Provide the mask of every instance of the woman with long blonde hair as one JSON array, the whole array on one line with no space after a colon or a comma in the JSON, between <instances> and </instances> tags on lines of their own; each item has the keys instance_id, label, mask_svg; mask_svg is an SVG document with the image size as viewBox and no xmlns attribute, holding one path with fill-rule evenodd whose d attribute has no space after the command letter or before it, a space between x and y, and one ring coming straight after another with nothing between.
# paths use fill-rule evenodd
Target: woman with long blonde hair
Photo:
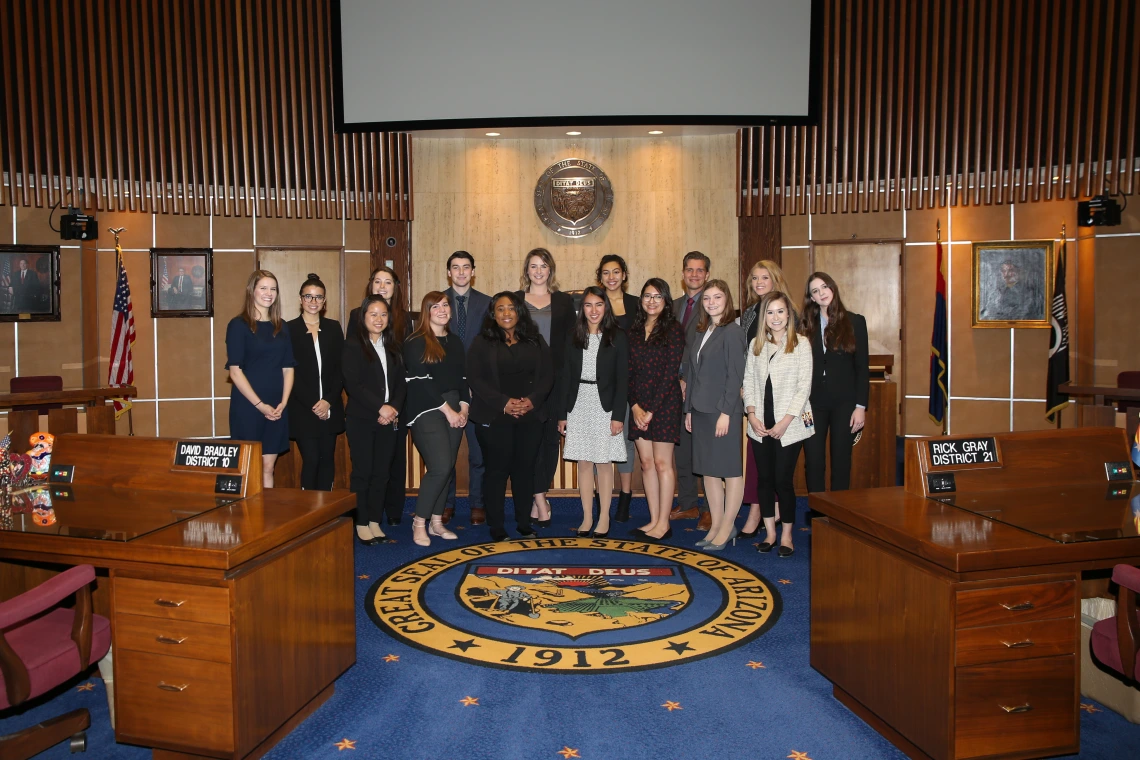
<instances>
[{"instance_id":1,"label":"woman with long blonde hair","mask_svg":"<svg viewBox=\"0 0 1140 760\"><path fill-rule=\"evenodd\" d=\"M274 466L278 455L289 448L288 400L293 386L295 362L290 334L282 319L277 277L267 270L255 270L247 281L244 311L230 320L226 333L227 360L226 364L232 384L229 414L230 438L259 441L262 445L262 475L264 487L273 487Z\"/></svg>"}]
</instances>

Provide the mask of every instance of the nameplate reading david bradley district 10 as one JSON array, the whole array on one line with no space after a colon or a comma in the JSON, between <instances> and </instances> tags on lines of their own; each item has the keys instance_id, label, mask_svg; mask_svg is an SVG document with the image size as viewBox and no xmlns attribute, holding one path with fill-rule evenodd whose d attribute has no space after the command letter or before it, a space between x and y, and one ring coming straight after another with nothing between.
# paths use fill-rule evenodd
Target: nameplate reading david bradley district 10
<instances>
[{"instance_id":1,"label":"nameplate reading david bradley district 10","mask_svg":"<svg viewBox=\"0 0 1140 760\"><path fill-rule=\"evenodd\" d=\"M239 469L239 463L240 445L205 441L177 441L174 466L210 469Z\"/></svg>"},{"instance_id":2,"label":"nameplate reading david bradley district 10","mask_svg":"<svg viewBox=\"0 0 1140 760\"><path fill-rule=\"evenodd\" d=\"M990 437L976 437L952 439L937 439L927 440L932 468L949 468L972 465L998 464L998 453L995 437Z\"/></svg>"}]
</instances>

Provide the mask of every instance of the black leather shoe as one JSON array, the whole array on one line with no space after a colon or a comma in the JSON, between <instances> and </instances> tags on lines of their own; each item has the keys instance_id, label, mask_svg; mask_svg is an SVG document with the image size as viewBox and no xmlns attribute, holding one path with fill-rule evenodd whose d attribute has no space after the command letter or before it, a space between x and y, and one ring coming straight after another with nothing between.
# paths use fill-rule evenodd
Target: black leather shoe
<instances>
[{"instance_id":1,"label":"black leather shoe","mask_svg":"<svg viewBox=\"0 0 1140 760\"><path fill-rule=\"evenodd\" d=\"M761 553L767 553L771 551L773 547L772 543L765 541L757 544L757 551Z\"/></svg>"},{"instance_id":2,"label":"black leather shoe","mask_svg":"<svg viewBox=\"0 0 1140 760\"><path fill-rule=\"evenodd\" d=\"M584 531L580 530L575 530L574 535L579 538L585 538L589 537L593 534L593 530L588 530Z\"/></svg>"},{"instance_id":3,"label":"black leather shoe","mask_svg":"<svg viewBox=\"0 0 1140 760\"><path fill-rule=\"evenodd\" d=\"M749 538L753 537L757 535L759 531L759 527L749 532L743 531L738 532L738 537L743 538Z\"/></svg>"},{"instance_id":4,"label":"black leather shoe","mask_svg":"<svg viewBox=\"0 0 1140 760\"><path fill-rule=\"evenodd\" d=\"M517 537L521 540L534 539L538 538L537 534L533 532L528 533L522 533Z\"/></svg>"},{"instance_id":5,"label":"black leather shoe","mask_svg":"<svg viewBox=\"0 0 1140 760\"><path fill-rule=\"evenodd\" d=\"M607 538L609 531L607 530L606 532L602 532L592 531L591 533L592 537L597 538Z\"/></svg>"},{"instance_id":6,"label":"black leather shoe","mask_svg":"<svg viewBox=\"0 0 1140 760\"><path fill-rule=\"evenodd\" d=\"M629 509L632 493L628 492L620 492L616 509L616 513L613 519L617 522L624 523L629 520Z\"/></svg>"},{"instance_id":7,"label":"black leather shoe","mask_svg":"<svg viewBox=\"0 0 1140 760\"><path fill-rule=\"evenodd\" d=\"M792 556L794 552L794 548L781 545L778 549L778 557L788 557Z\"/></svg>"},{"instance_id":8,"label":"black leather shoe","mask_svg":"<svg viewBox=\"0 0 1140 760\"><path fill-rule=\"evenodd\" d=\"M642 529L636 528L629 531L627 535L637 538L645 538L646 536L645 532Z\"/></svg>"},{"instance_id":9,"label":"black leather shoe","mask_svg":"<svg viewBox=\"0 0 1140 760\"><path fill-rule=\"evenodd\" d=\"M361 538L357 535L357 539L360 544L366 546L372 546L380 544L383 541L387 538L380 538L376 537L366 540Z\"/></svg>"}]
</instances>

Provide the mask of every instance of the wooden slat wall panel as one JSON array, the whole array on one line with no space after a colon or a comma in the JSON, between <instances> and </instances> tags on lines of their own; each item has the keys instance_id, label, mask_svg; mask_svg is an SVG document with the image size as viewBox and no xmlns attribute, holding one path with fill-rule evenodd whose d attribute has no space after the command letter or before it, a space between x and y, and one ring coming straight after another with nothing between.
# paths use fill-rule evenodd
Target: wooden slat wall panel
<instances>
[{"instance_id":1,"label":"wooden slat wall panel","mask_svg":"<svg viewBox=\"0 0 1140 760\"><path fill-rule=\"evenodd\" d=\"M1140 106L1140 4L1133 0L982 0L911 2L907 0L825 0L820 124L804 128L770 126L741 129L738 141L738 213L742 216L1000 204L1046 199L1078 199L1101 193L1133 193L1138 175L1138 112Z\"/></svg>"},{"instance_id":2,"label":"wooden slat wall panel","mask_svg":"<svg viewBox=\"0 0 1140 760\"><path fill-rule=\"evenodd\" d=\"M7 203L41 207L59 202L83 208L187 214L411 220L411 142L406 134L337 135L332 126L331 54L328 31L328 0L170 0L160 3L125 0L8 0L0 5L0 166L10 187Z\"/></svg>"}]
</instances>

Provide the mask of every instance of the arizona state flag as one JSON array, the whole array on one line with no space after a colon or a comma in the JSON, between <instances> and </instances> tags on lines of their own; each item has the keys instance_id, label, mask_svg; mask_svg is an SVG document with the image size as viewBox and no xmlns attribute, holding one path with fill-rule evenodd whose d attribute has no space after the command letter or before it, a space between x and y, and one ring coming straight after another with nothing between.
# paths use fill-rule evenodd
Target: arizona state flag
<instances>
[{"instance_id":1,"label":"arizona state flag","mask_svg":"<svg viewBox=\"0 0 1140 760\"><path fill-rule=\"evenodd\" d=\"M1046 401L1047 409L1046 418L1053 422L1056 412L1068 405L1068 395L1057 390L1058 384L1069 382L1069 345L1067 307L1065 295L1066 277L1066 248L1063 236L1057 260L1053 295L1051 305L1051 325L1052 331L1048 358Z\"/></svg>"},{"instance_id":2,"label":"arizona state flag","mask_svg":"<svg viewBox=\"0 0 1140 760\"><path fill-rule=\"evenodd\" d=\"M937 262L934 319L931 343L929 399L929 415L936 423L943 424L948 403L947 382L949 365L947 323L947 289L945 273L946 264L940 239L936 244Z\"/></svg>"}]
</instances>

